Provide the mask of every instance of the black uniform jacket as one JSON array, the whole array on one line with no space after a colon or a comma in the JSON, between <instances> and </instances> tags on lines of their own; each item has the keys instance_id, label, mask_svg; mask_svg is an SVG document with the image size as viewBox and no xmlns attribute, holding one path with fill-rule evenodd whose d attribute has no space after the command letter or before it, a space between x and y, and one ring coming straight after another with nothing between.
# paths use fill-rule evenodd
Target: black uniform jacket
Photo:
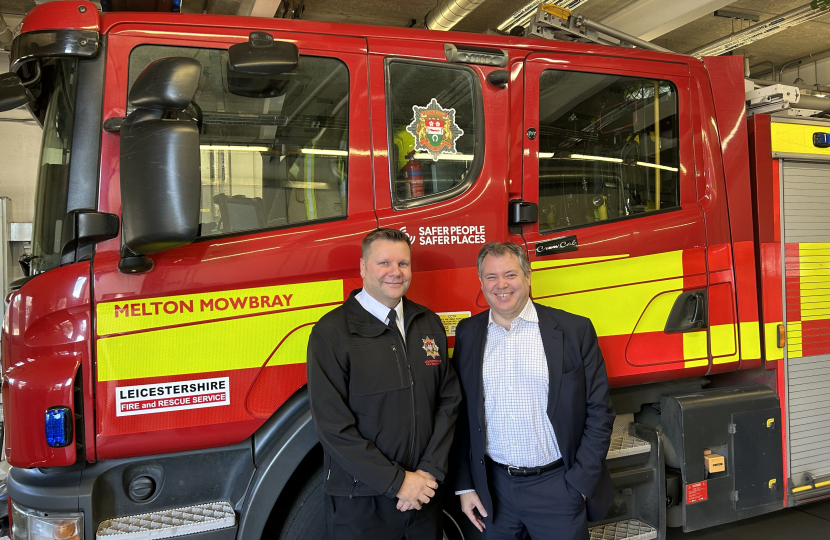
<instances>
[{"instance_id":1,"label":"black uniform jacket","mask_svg":"<svg viewBox=\"0 0 830 540\"><path fill-rule=\"evenodd\" d=\"M605 517L614 499L614 489L605 461L609 447L615 415L610 399L607 375L594 327L589 319L535 303L549 373L547 415L551 422L566 470L565 479L569 485L587 497L588 521L599 521ZM489 317L489 310L461 322L457 327L453 361L462 385L465 402L459 417L457 490L475 489L488 513L492 517L493 507L485 466L485 418L482 369Z\"/></svg>"},{"instance_id":2,"label":"black uniform jacket","mask_svg":"<svg viewBox=\"0 0 830 540\"><path fill-rule=\"evenodd\" d=\"M399 336L361 306L355 298L357 290L352 292L345 303L322 317L312 330L308 350L307 369L311 411L324 452L324 493L337 496L384 495L393 499L402 485L406 471L423 470L444 481L461 395L459 384L448 357L445 331L438 316L423 306L404 299L405 348Z\"/></svg>"}]
</instances>

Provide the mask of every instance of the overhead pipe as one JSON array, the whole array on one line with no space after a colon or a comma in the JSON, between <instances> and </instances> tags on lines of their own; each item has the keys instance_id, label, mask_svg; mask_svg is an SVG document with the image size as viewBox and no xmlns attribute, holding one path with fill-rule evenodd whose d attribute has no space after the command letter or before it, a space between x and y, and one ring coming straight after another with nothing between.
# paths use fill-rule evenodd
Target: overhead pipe
<instances>
[{"instance_id":1,"label":"overhead pipe","mask_svg":"<svg viewBox=\"0 0 830 540\"><path fill-rule=\"evenodd\" d=\"M425 28L430 30L449 31L460 21L482 4L486 0L439 0L438 5L427 14L424 23Z\"/></svg>"},{"instance_id":2,"label":"overhead pipe","mask_svg":"<svg viewBox=\"0 0 830 540\"><path fill-rule=\"evenodd\" d=\"M783 83L783 73L786 68L792 66L797 65L801 65L802 61L803 60L800 59L796 60L790 61L784 64L779 71L778 81Z\"/></svg>"},{"instance_id":3,"label":"overhead pipe","mask_svg":"<svg viewBox=\"0 0 830 540\"><path fill-rule=\"evenodd\" d=\"M793 65L800 64L808 60L813 62L817 62L826 58L830 55L830 49L810 54L806 56L789 62L784 65L781 69L779 73L778 81L782 82L783 72L785 68Z\"/></svg>"},{"instance_id":4,"label":"overhead pipe","mask_svg":"<svg viewBox=\"0 0 830 540\"><path fill-rule=\"evenodd\" d=\"M714 41L692 50L688 54L696 57L721 55L786 29L808 21L828 13L823 2L812 2L789 11L781 15L770 18L746 29Z\"/></svg>"},{"instance_id":5,"label":"overhead pipe","mask_svg":"<svg viewBox=\"0 0 830 540\"><path fill-rule=\"evenodd\" d=\"M640 48L661 52L674 53L674 52L649 42L640 39L621 31L596 21L584 18L582 15L577 15L575 23L577 27L584 27L592 29L604 34L612 37L624 42Z\"/></svg>"}]
</instances>

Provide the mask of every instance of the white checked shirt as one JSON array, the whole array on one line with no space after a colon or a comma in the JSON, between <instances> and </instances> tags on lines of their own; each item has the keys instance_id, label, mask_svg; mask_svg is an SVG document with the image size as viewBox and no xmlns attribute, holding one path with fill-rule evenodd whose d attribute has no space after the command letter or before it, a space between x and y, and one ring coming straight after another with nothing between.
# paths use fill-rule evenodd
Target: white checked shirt
<instances>
[{"instance_id":1,"label":"white checked shirt","mask_svg":"<svg viewBox=\"0 0 830 540\"><path fill-rule=\"evenodd\" d=\"M508 465L527 467L543 466L559 459L561 455L554 431L546 412L548 400L549 374L539 326L537 311L530 299L517 318L513 320L509 331L494 322L491 310L483 364L483 374L486 428L486 452L493 461Z\"/></svg>"}]
</instances>

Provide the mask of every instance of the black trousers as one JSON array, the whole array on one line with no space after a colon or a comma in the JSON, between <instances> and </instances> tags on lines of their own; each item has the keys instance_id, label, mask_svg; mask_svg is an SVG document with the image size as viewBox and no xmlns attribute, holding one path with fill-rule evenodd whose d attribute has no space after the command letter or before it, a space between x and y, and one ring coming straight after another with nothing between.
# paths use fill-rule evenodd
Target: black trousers
<instances>
[{"instance_id":1,"label":"black trousers","mask_svg":"<svg viewBox=\"0 0 830 540\"><path fill-rule=\"evenodd\" d=\"M563 467L556 470L543 473L539 476L519 477L510 476L504 469L489 462L488 467L488 479L494 506L493 515L485 518L486 529L483 536L483 540L517 540L526 538L528 534L534 540L589 540L585 504L582 494L565 482L565 471Z\"/></svg>"},{"instance_id":2,"label":"black trousers","mask_svg":"<svg viewBox=\"0 0 830 540\"><path fill-rule=\"evenodd\" d=\"M324 495L329 536L330 540L440 540L442 536L442 521L443 513L439 497L435 497L420 510L399 511L396 507L398 499L393 499L383 496L373 496L345 497Z\"/></svg>"}]
</instances>

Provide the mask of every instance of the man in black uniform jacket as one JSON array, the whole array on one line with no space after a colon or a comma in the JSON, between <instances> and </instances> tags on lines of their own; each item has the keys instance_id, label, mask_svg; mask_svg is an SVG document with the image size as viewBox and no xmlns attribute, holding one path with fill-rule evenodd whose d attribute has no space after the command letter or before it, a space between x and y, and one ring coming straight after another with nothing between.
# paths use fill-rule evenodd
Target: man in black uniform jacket
<instances>
[{"instance_id":1,"label":"man in black uniform jacket","mask_svg":"<svg viewBox=\"0 0 830 540\"><path fill-rule=\"evenodd\" d=\"M363 240L360 267L364 288L352 292L346 302L321 318L310 334L307 367L311 411L324 452L324 494L328 529L331 539L413 540L442 538L440 501L432 499L439 482L444 480L461 395L459 384L448 359L446 335L439 317L428 309L403 297L411 281L411 248L408 236L395 229L376 229Z\"/></svg>"}]
</instances>

